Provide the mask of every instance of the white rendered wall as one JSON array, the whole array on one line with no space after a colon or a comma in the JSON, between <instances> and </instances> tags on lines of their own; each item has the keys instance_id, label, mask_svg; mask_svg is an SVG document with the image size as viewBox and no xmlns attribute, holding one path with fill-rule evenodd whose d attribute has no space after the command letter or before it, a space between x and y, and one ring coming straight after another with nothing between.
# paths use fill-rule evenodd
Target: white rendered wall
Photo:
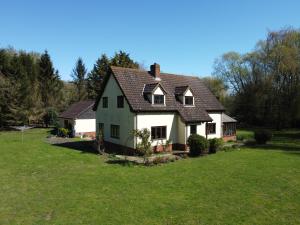
<instances>
[{"instance_id":1,"label":"white rendered wall","mask_svg":"<svg viewBox=\"0 0 300 225\"><path fill-rule=\"evenodd\" d=\"M207 136L208 139L213 138L221 138L222 136L222 113L209 113L209 116L213 119L212 123L216 123L216 132L215 134L211 134Z\"/></svg>"},{"instance_id":2,"label":"white rendered wall","mask_svg":"<svg viewBox=\"0 0 300 225\"><path fill-rule=\"evenodd\" d=\"M158 95L164 95L164 93L160 87L157 87L153 94Z\"/></svg>"},{"instance_id":3,"label":"white rendered wall","mask_svg":"<svg viewBox=\"0 0 300 225\"><path fill-rule=\"evenodd\" d=\"M141 129L146 128L151 132L151 127L154 126L165 126L167 127L166 132L166 139L162 140L155 140L152 142L152 146L155 146L159 144L165 143L166 140L170 140L173 143L178 143L178 125L177 127L178 120L178 116L174 113L162 113L164 112L158 113L154 113L150 112L152 113L141 113L137 114L137 119L136 123L137 125L137 129Z\"/></svg>"},{"instance_id":4,"label":"white rendered wall","mask_svg":"<svg viewBox=\"0 0 300 225\"><path fill-rule=\"evenodd\" d=\"M108 108L102 108L102 103L103 99L100 100L97 108L96 115L96 127L97 133L99 128L98 123L104 123L104 140L114 143L134 148L134 140L131 133L134 128L134 122L135 114L131 112L128 104L124 96L124 108L117 108L117 96L123 95L123 94L118 85L114 77L111 75L103 93L102 97L108 97ZM120 126L120 139L111 138L110 131L111 124Z\"/></svg>"},{"instance_id":5,"label":"white rendered wall","mask_svg":"<svg viewBox=\"0 0 300 225\"><path fill-rule=\"evenodd\" d=\"M216 132L215 134L211 134L207 135L208 140L209 139L214 138L221 138L222 136L222 124L221 120L222 116L222 113L209 113L209 116L213 119L212 123L216 123ZM200 136L206 137L206 123L202 123L200 124L196 124L197 126L197 134L202 135ZM186 137L187 139L190 135L190 124L186 126L186 131L187 135Z\"/></svg>"},{"instance_id":6,"label":"white rendered wall","mask_svg":"<svg viewBox=\"0 0 300 225\"><path fill-rule=\"evenodd\" d=\"M76 119L75 121L74 128L75 134L77 134L87 132L95 132L96 130L96 120L94 119Z\"/></svg>"},{"instance_id":7,"label":"white rendered wall","mask_svg":"<svg viewBox=\"0 0 300 225\"><path fill-rule=\"evenodd\" d=\"M191 92L189 88L185 93L184 97L185 96L193 96L192 92Z\"/></svg>"}]
</instances>

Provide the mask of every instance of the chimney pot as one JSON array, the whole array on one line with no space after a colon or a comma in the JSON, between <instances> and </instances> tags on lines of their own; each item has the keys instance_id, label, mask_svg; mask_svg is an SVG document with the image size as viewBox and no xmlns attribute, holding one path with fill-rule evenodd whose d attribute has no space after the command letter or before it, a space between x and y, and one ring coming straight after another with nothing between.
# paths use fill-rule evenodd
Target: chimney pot
<instances>
[{"instance_id":1,"label":"chimney pot","mask_svg":"<svg viewBox=\"0 0 300 225\"><path fill-rule=\"evenodd\" d=\"M160 65L156 63L154 63L154 64L150 66L150 71L151 75L155 77L156 79L160 79Z\"/></svg>"}]
</instances>

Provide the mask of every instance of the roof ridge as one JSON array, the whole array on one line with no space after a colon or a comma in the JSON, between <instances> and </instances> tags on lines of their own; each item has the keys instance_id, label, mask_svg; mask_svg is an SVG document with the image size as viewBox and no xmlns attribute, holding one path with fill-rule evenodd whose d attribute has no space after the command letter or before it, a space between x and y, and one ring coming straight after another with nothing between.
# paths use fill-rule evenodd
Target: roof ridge
<instances>
[{"instance_id":1,"label":"roof ridge","mask_svg":"<svg viewBox=\"0 0 300 225\"><path fill-rule=\"evenodd\" d=\"M95 105L94 104L94 103L90 105L85 109L84 109L80 112L77 114L77 118L78 117L82 114L88 110Z\"/></svg>"},{"instance_id":2,"label":"roof ridge","mask_svg":"<svg viewBox=\"0 0 300 225\"><path fill-rule=\"evenodd\" d=\"M149 72L149 71L138 68L132 68L117 66L110 66L110 68L123 69L129 70L133 70L143 72Z\"/></svg>"},{"instance_id":3,"label":"roof ridge","mask_svg":"<svg viewBox=\"0 0 300 225\"><path fill-rule=\"evenodd\" d=\"M117 66L109 66L112 68L127 70L131 70L135 71L144 72L150 73L150 71L139 68L132 68ZM160 75L166 75L177 76L195 78L199 78L200 80L199 76L195 75L183 74L177 74L165 72L161 72Z\"/></svg>"}]
</instances>

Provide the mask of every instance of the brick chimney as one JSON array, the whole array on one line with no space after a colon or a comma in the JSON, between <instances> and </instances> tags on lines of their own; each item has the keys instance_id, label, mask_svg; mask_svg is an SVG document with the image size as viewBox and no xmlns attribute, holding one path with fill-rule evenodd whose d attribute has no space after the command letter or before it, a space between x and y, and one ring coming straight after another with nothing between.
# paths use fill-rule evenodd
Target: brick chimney
<instances>
[{"instance_id":1,"label":"brick chimney","mask_svg":"<svg viewBox=\"0 0 300 225\"><path fill-rule=\"evenodd\" d=\"M151 75L155 77L155 79L160 80L160 65L156 63L154 63L154 64L150 66L150 71Z\"/></svg>"}]
</instances>

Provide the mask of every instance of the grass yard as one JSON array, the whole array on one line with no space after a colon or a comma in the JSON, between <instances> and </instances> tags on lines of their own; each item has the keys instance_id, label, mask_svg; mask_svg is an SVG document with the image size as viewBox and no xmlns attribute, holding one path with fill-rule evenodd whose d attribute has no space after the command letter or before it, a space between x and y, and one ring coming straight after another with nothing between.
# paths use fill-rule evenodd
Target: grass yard
<instances>
[{"instance_id":1,"label":"grass yard","mask_svg":"<svg viewBox=\"0 0 300 225\"><path fill-rule=\"evenodd\" d=\"M276 133L273 142L266 146L265 150L258 148L245 149L228 152L222 152L205 157L181 160L171 163L153 167L131 166L126 166L118 164L108 164L103 156L73 150L69 148L50 145L44 141L48 131L44 129L34 129L24 133L24 143L22 143L20 132L0 132L0 224L144 224L252 224L300 224L300 131L295 131Z\"/></svg>"}]
</instances>

